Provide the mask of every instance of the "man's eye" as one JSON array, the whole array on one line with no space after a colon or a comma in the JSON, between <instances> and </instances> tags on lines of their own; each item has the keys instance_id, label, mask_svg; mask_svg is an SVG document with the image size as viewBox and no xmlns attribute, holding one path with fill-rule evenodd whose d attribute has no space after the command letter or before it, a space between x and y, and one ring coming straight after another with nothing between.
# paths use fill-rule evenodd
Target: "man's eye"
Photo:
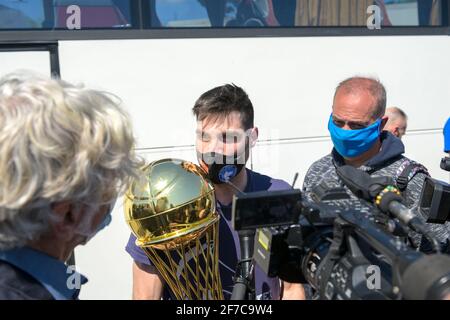
<instances>
[{"instance_id":1,"label":"man's eye","mask_svg":"<svg viewBox=\"0 0 450 320\"><path fill-rule=\"evenodd\" d=\"M345 123L344 121L336 120L338 119L333 119L334 124L339 127L341 128L344 127Z\"/></svg>"},{"instance_id":2,"label":"man's eye","mask_svg":"<svg viewBox=\"0 0 450 320\"><path fill-rule=\"evenodd\" d=\"M351 124L350 122L349 127L353 130L358 130L363 129L367 127L367 125L363 124Z\"/></svg>"},{"instance_id":3,"label":"man's eye","mask_svg":"<svg viewBox=\"0 0 450 320\"><path fill-rule=\"evenodd\" d=\"M222 141L227 144L232 144L236 143L240 140L238 136L234 135L226 135L226 134L222 136Z\"/></svg>"},{"instance_id":4,"label":"man's eye","mask_svg":"<svg viewBox=\"0 0 450 320\"><path fill-rule=\"evenodd\" d=\"M210 141L210 137L207 135L203 134L199 134L198 133L197 138L200 140L204 142L206 142Z\"/></svg>"}]
</instances>

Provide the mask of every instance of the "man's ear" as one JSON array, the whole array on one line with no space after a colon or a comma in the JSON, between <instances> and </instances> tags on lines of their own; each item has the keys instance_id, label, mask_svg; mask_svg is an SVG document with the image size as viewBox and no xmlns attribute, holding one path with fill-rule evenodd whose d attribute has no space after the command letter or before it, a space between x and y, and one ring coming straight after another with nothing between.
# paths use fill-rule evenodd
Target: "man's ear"
<instances>
[{"instance_id":1,"label":"man's ear","mask_svg":"<svg viewBox=\"0 0 450 320\"><path fill-rule=\"evenodd\" d=\"M58 235L68 235L72 233L72 232L78 224L80 216L79 212L75 208L75 207L71 202L67 201L55 203L51 206L54 217L51 222L52 230Z\"/></svg>"},{"instance_id":2,"label":"man's ear","mask_svg":"<svg viewBox=\"0 0 450 320\"><path fill-rule=\"evenodd\" d=\"M258 139L259 133L259 129L256 127L253 128L249 130L251 130L249 136L250 143L250 147L253 148L255 146Z\"/></svg>"},{"instance_id":3,"label":"man's ear","mask_svg":"<svg viewBox=\"0 0 450 320\"><path fill-rule=\"evenodd\" d=\"M395 126L393 134L398 138L400 138L400 131L398 126Z\"/></svg>"},{"instance_id":4,"label":"man's ear","mask_svg":"<svg viewBox=\"0 0 450 320\"><path fill-rule=\"evenodd\" d=\"M385 115L381 118L382 120L380 128L380 131L384 130L385 127L389 118L387 115Z\"/></svg>"}]
</instances>

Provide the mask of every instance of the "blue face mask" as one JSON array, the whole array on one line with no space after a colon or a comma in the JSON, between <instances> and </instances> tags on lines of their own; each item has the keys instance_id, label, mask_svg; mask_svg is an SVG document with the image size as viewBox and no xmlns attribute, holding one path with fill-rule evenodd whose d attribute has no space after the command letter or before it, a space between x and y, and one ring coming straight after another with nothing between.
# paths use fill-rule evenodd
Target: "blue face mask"
<instances>
[{"instance_id":1,"label":"blue face mask","mask_svg":"<svg viewBox=\"0 0 450 320\"><path fill-rule=\"evenodd\" d=\"M381 131L380 129L382 121L382 119L378 119L375 123L363 129L355 130L345 130L335 125L331 116L330 117L328 127L334 146L338 153L345 158L353 158L358 156L369 150L375 143L379 139Z\"/></svg>"},{"instance_id":2,"label":"blue face mask","mask_svg":"<svg viewBox=\"0 0 450 320\"><path fill-rule=\"evenodd\" d=\"M113 206L110 206L110 208L107 214L104 218L102 222L98 225L96 229L95 234L99 232L105 228L111 223L112 219L112 212Z\"/></svg>"}]
</instances>

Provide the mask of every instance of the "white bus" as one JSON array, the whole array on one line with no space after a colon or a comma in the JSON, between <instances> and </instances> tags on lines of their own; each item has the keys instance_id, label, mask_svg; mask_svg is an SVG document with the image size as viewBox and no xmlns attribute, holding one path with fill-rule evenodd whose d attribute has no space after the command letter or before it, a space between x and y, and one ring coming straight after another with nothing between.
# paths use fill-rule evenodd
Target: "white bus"
<instances>
[{"instance_id":1,"label":"white bus","mask_svg":"<svg viewBox=\"0 0 450 320\"><path fill-rule=\"evenodd\" d=\"M149 161L169 157L181 158L195 161L194 143L195 123L191 110L196 99L207 90L226 83L235 83L247 91L255 107L255 121L260 130L260 140L252 155L250 164L255 170L291 182L295 173L299 173L298 187L311 163L330 152L332 146L327 129L334 90L339 81L354 75L366 75L378 77L388 89L388 105L402 108L409 117L407 134L404 138L406 155L424 164L435 178L448 181L449 175L438 167L443 153L442 127L450 114L450 59L449 0L356 0L40 0L26 1L0 0L0 75L18 69L30 69L52 74L72 82L80 82L112 92L120 97L131 115L138 142L137 151ZM130 299L132 282L131 259L124 250L130 231L124 220L122 204L120 199L114 208L113 223L86 246L76 249L77 269L91 279L81 292L81 299Z\"/></svg>"}]
</instances>

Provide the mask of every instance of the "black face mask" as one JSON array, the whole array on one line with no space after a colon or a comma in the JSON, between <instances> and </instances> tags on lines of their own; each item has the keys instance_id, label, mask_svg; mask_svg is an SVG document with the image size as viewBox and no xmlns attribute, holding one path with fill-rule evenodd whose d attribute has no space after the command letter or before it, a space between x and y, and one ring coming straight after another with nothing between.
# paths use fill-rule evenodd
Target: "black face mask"
<instances>
[{"instance_id":1,"label":"black face mask","mask_svg":"<svg viewBox=\"0 0 450 320\"><path fill-rule=\"evenodd\" d=\"M212 152L208 153L197 153L198 158L202 160L208 167L208 176L211 181L215 184L223 184L237 176L241 172L245 165L246 160L244 157L245 153L240 155L226 156L219 153Z\"/></svg>"}]
</instances>

